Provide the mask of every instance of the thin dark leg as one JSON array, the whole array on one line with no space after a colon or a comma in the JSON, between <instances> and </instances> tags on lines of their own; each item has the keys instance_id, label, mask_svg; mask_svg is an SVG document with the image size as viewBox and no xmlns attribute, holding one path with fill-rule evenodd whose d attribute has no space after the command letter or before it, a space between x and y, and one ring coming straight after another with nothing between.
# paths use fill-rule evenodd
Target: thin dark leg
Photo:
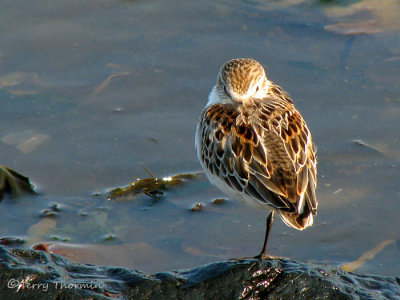
<instances>
[{"instance_id":1,"label":"thin dark leg","mask_svg":"<svg viewBox=\"0 0 400 300\"><path fill-rule=\"evenodd\" d=\"M274 216L275 210L272 210L268 216L266 220L266 228L265 237L262 250L261 250L260 254L259 254L253 258L260 259L264 259L273 258L273 257L268 255L266 250L269 236L274 220Z\"/></svg>"}]
</instances>

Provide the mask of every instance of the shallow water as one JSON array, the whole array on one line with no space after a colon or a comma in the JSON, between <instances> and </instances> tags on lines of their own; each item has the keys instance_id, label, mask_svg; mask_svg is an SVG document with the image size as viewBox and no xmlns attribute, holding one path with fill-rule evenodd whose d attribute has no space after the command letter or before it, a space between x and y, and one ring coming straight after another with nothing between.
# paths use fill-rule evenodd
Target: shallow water
<instances>
[{"instance_id":1,"label":"shallow water","mask_svg":"<svg viewBox=\"0 0 400 300\"><path fill-rule=\"evenodd\" d=\"M229 200L219 205L211 203L213 199L225 197L203 178L187 182L184 186L171 190L157 201L145 196L126 202L113 202L91 195L149 176L145 169L158 177L201 170L194 152L194 133L197 119L222 63L233 57L254 57L266 67L268 77L290 93L309 126L318 148L319 168L319 211L313 227L302 232L295 231L276 220L269 247L272 254L296 259L340 265L354 260L384 241L391 242L355 272L399 276L399 241L400 175L400 85L400 23L397 19L400 7L396 1L352 1L347 6L340 2L280 1L209 1L198 3L172 1L95 1L87 2L42 0L34 3L10 2L0 12L0 97L1 101L0 136L1 163L31 178L41 196L2 201L0 205L4 215L0 222L0 236L21 236L26 238L26 248L37 242L64 242L60 248L78 261L124 266L150 272L191 267L228 258L255 255L262 245L265 213ZM189 210L197 201L205 204L199 212ZM44 217L53 209L51 203L59 204L54 217Z\"/></svg>"}]
</instances>

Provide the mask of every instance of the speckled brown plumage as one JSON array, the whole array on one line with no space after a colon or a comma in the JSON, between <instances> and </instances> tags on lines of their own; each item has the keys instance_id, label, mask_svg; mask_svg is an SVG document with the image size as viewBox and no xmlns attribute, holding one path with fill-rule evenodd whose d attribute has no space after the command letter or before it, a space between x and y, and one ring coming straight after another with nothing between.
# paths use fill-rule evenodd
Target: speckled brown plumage
<instances>
[{"instance_id":1,"label":"speckled brown plumage","mask_svg":"<svg viewBox=\"0 0 400 300\"><path fill-rule=\"evenodd\" d=\"M236 59L228 62L221 68L216 85L210 94L208 103L201 115L196 134L196 146L199 159L210 181L222 190L237 199L260 205L267 204L276 209L286 224L300 230L312 225L317 209L317 200L315 192L317 184L317 174L315 150L310 132L303 118L294 106L291 98L284 90L267 79L263 67L257 62L251 59Z\"/></svg>"}]
</instances>

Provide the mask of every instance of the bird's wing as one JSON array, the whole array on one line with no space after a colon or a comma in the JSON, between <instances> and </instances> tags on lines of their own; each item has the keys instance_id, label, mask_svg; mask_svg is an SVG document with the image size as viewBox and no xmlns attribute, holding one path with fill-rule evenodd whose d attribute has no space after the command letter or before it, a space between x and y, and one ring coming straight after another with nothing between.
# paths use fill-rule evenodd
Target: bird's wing
<instances>
[{"instance_id":1,"label":"bird's wing","mask_svg":"<svg viewBox=\"0 0 400 300\"><path fill-rule=\"evenodd\" d=\"M277 184L282 192L282 196L288 198L290 202L297 204L297 213L302 213L306 206L315 215L317 207L317 201L315 192L317 184L317 174L315 150L311 135L304 120L300 114L291 103L285 102L274 102L273 100L260 102L261 109L257 110L259 113L257 124L262 124L258 134L262 137L262 144L269 152L268 158L272 160L277 168L271 175L271 180Z\"/></svg>"},{"instance_id":2,"label":"bird's wing","mask_svg":"<svg viewBox=\"0 0 400 300\"><path fill-rule=\"evenodd\" d=\"M300 195L307 194L305 201L313 212L317 209L317 202L315 194L316 182L316 169L314 152L311 137L305 124L299 113L294 110L290 115L282 113L269 107L263 107L257 110L250 119L257 120L257 122L245 122L239 117L240 112L237 106L226 104L216 104L204 110L200 124L200 158L204 167L208 169L210 173L220 178L235 191L243 192L261 201L286 212L298 212L299 199L304 199Z\"/></svg>"}]
</instances>

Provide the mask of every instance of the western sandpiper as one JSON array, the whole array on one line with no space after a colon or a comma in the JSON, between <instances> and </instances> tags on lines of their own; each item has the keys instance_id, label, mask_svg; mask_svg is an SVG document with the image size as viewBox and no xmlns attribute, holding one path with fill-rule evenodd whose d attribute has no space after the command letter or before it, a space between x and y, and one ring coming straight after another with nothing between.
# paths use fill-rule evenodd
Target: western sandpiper
<instances>
[{"instance_id":1,"label":"western sandpiper","mask_svg":"<svg viewBox=\"0 0 400 300\"><path fill-rule=\"evenodd\" d=\"M315 150L310 131L301 115L296 109L290 96L279 86L268 80L264 69L261 64L251 58L240 58L228 61L220 69L217 80L208 97L208 102L201 115L196 131L195 143L199 160L210 182L231 197L259 207L271 206L272 210L267 219L265 238L262 250L256 258L264 259L272 256L267 255L266 249L269 233L273 223L274 211L278 212L281 218L288 226L301 230L313 224L313 216L316 215L318 202L316 197L317 173Z\"/></svg>"}]
</instances>

